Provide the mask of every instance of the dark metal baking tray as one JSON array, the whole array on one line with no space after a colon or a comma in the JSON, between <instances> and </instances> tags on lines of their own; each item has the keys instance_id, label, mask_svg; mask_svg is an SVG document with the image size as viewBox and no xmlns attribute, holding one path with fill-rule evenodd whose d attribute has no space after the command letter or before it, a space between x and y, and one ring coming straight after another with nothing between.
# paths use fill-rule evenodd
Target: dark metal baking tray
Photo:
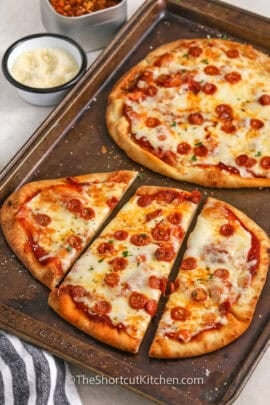
<instances>
[{"instance_id":1,"label":"dark metal baking tray","mask_svg":"<svg viewBox=\"0 0 270 405\"><path fill-rule=\"evenodd\" d=\"M13 160L1 173L0 201L16 188L26 181L74 175L96 171L109 171L119 169L142 169L132 161L112 142L107 132L104 119L107 96L116 80L129 68L146 55L152 48L176 39L206 36L222 37L229 36L242 41L247 41L266 51L270 51L270 27L269 20L215 1L194 0L164 1L150 0L145 3L123 29L74 89L43 123ZM179 377L204 377L204 384L183 385L171 384L164 385L136 384L129 387L160 403L171 404L225 404L234 400L247 380L269 343L270 331L270 321L269 317L270 299L269 293L270 283L269 277L258 304L254 319L248 331L236 341L221 350L199 357L180 360L162 361L148 358L147 352L158 322L159 314L150 327L139 353L135 355L128 355L102 344L87 336L58 317L47 305L48 290L32 278L24 267L14 256L1 234L0 239L0 261L1 265L0 280L0 326L37 345L47 349L59 356L84 368L115 377L126 376ZM205 197L211 195L229 202L245 212L269 233L270 229L269 212L269 189L221 190L199 188ZM190 190L194 185L175 181L143 169L144 178L137 180L128 193L127 198L141 184L169 185ZM178 261L172 274L176 274Z\"/></svg>"}]
</instances>

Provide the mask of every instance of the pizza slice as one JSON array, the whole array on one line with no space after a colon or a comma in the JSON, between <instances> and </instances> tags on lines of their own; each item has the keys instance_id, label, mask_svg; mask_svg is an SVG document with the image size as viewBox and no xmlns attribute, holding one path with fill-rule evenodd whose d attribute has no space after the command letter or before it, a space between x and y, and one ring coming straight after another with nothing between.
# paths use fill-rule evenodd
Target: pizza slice
<instances>
[{"instance_id":1,"label":"pizza slice","mask_svg":"<svg viewBox=\"0 0 270 405\"><path fill-rule=\"evenodd\" d=\"M150 356L161 358L179 358L199 355L216 350L228 344L245 332L252 320L256 305L265 282L269 263L267 250L269 246L269 240L264 231L244 214L225 202L209 198L188 241L188 246L181 265L178 276L172 286L172 291L161 319L153 342L150 349Z\"/></svg>"},{"instance_id":2,"label":"pizza slice","mask_svg":"<svg viewBox=\"0 0 270 405\"><path fill-rule=\"evenodd\" d=\"M136 193L121 210L73 267L60 286L52 291L49 297L49 304L58 314L71 323L88 334L110 345L123 350L136 353L144 336L151 318L156 312L161 293L165 293L168 277L184 237L201 198L199 191L190 192L169 188L145 186L138 189Z\"/></svg>"},{"instance_id":3,"label":"pizza slice","mask_svg":"<svg viewBox=\"0 0 270 405\"><path fill-rule=\"evenodd\" d=\"M55 287L88 244L122 197L127 189L137 176L137 172L129 171L118 171L109 173L88 174L76 177L70 177L53 180L39 181L26 184L9 196L2 206L0 214L0 220L4 234L10 246L32 274L40 281L50 288Z\"/></svg>"}]
</instances>

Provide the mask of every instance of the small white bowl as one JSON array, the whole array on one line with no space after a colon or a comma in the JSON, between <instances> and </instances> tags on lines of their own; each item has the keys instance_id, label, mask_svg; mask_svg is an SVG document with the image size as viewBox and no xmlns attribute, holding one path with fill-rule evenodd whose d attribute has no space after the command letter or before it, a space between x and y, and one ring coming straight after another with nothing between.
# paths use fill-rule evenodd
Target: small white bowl
<instances>
[{"instance_id":1,"label":"small white bowl","mask_svg":"<svg viewBox=\"0 0 270 405\"><path fill-rule=\"evenodd\" d=\"M5 77L12 85L16 87L19 95L26 101L32 104L42 106L49 106L57 104L78 81L86 71L87 63L87 58L86 54L79 44L73 40L63 35L48 33L41 33L27 36L13 43L6 51L2 60L2 69ZM25 52L41 48L55 48L64 50L74 58L79 67L79 70L76 76L69 81L59 86L48 88L36 88L25 85L19 82L12 76L11 71L13 65L17 57Z\"/></svg>"}]
</instances>

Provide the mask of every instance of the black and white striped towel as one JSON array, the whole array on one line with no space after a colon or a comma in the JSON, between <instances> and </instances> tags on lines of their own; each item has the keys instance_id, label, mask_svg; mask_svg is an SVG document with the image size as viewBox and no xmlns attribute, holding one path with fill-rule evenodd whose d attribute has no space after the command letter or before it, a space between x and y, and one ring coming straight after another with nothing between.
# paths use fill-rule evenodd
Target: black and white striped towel
<instances>
[{"instance_id":1,"label":"black and white striped towel","mask_svg":"<svg viewBox=\"0 0 270 405\"><path fill-rule=\"evenodd\" d=\"M23 341L12 335L0 330L0 405L82 405L75 386L72 381L72 377L67 364L63 361L46 352Z\"/></svg>"}]
</instances>

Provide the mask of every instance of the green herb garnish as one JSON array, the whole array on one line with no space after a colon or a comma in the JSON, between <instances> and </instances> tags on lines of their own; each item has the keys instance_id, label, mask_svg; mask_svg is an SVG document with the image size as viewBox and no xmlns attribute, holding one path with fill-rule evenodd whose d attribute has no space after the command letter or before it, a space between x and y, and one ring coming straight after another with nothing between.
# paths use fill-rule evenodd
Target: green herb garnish
<instances>
[{"instance_id":1,"label":"green herb garnish","mask_svg":"<svg viewBox=\"0 0 270 405\"><path fill-rule=\"evenodd\" d=\"M211 280L213 278L213 274L210 274L208 280Z\"/></svg>"},{"instance_id":2,"label":"green herb garnish","mask_svg":"<svg viewBox=\"0 0 270 405\"><path fill-rule=\"evenodd\" d=\"M87 270L90 271L94 270L94 267L93 266L89 266L91 267Z\"/></svg>"},{"instance_id":3,"label":"green herb garnish","mask_svg":"<svg viewBox=\"0 0 270 405\"><path fill-rule=\"evenodd\" d=\"M108 241L108 243L113 244L114 242L112 239Z\"/></svg>"},{"instance_id":4,"label":"green herb garnish","mask_svg":"<svg viewBox=\"0 0 270 405\"><path fill-rule=\"evenodd\" d=\"M182 57L184 57L188 59L189 58L189 54L187 53L185 54L183 54Z\"/></svg>"},{"instance_id":5,"label":"green herb garnish","mask_svg":"<svg viewBox=\"0 0 270 405\"><path fill-rule=\"evenodd\" d=\"M255 157L260 157L262 155L261 151L258 151L255 155Z\"/></svg>"},{"instance_id":6,"label":"green herb garnish","mask_svg":"<svg viewBox=\"0 0 270 405\"><path fill-rule=\"evenodd\" d=\"M132 254L127 250L122 252L122 256L125 257L132 256Z\"/></svg>"},{"instance_id":7,"label":"green herb garnish","mask_svg":"<svg viewBox=\"0 0 270 405\"><path fill-rule=\"evenodd\" d=\"M197 159L196 155L193 155L191 158L192 161L197 161Z\"/></svg>"},{"instance_id":8,"label":"green herb garnish","mask_svg":"<svg viewBox=\"0 0 270 405\"><path fill-rule=\"evenodd\" d=\"M199 142L195 143L195 146L203 146L203 143L202 142Z\"/></svg>"},{"instance_id":9,"label":"green herb garnish","mask_svg":"<svg viewBox=\"0 0 270 405\"><path fill-rule=\"evenodd\" d=\"M98 262L98 263L102 263L104 260L104 258L101 258Z\"/></svg>"},{"instance_id":10,"label":"green herb garnish","mask_svg":"<svg viewBox=\"0 0 270 405\"><path fill-rule=\"evenodd\" d=\"M70 246L66 247L66 250L69 252L73 251L72 250L72 248L73 247Z\"/></svg>"},{"instance_id":11,"label":"green herb garnish","mask_svg":"<svg viewBox=\"0 0 270 405\"><path fill-rule=\"evenodd\" d=\"M171 124L171 127L176 127L177 124L174 120Z\"/></svg>"},{"instance_id":12,"label":"green herb garnish","mask_svg":"<svg viewBox=\"0 0 270 405\"><path fill-rule=\"evenodd\" d=\"M209 64L209 63L208 59L203 59L202 58L201 63L208 64Z\"/></svg>"},{"instance_id":13,"label":"green herb garnish","mask_svg":"<svg viewBox=\"0 0 270 405\"><path fill-rule=\"evenodd\" d=\"M144 177L144 173L139 172L138 175L138 177L141 181Z\"/></svg>"}]
</instances>

